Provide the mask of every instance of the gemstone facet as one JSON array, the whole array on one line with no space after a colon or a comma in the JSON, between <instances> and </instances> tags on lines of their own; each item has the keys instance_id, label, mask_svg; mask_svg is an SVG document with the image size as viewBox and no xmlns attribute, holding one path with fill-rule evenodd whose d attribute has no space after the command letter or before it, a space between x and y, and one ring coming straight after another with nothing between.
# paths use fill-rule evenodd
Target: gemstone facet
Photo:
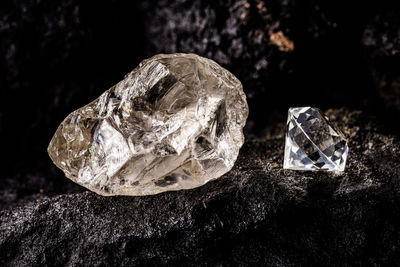
<instances>
[{"instance_id":1,"label":"gemstone facet","mask_svg":"<svg viewBox=\"0 0 400 267\"><path fill-rule=\"evenodd\" d=\"M72 180L102 195L149 195L172 190L188 189L200 186L211 180L218 178L232 168L244 141L243 130L248 114L248 107L241 83L236 77L213 61L193 54L160 54L144 61L121 81L112 87L91 103L71 113L59 126L48 147L48 152L55 165L64 171L65 175Z\"/></svg>"},{"instance_id":2,"label":"gemstone facet","mask_svg":"<svg viewBox=\"0 0 400 267\"><path fill-rule=\"evenodd\" d=\"M329 120L319 109L310 107L289 108L285 141L284 169L303 170L317 170L340 171L344 171L348 152L348 147L346 139L342 132L333 124Z\"/></svg>"}]
</instances>

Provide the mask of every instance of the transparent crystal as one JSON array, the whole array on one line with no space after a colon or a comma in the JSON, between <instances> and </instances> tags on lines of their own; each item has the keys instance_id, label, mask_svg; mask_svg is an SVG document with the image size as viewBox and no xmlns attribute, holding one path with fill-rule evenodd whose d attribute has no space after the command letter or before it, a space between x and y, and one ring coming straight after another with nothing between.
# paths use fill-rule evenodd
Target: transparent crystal
<instances>
[{"instance_id":1,"label":"transparent crystal","mask_svg":"<svg viewBox=\"0 0 400 267\"><path fill-rule=\"evenodd\" d=\"M347 141L344 135L329 120L319 109L310 107L289 108L288 115L285 144L284 169L303 170L318 170L343 171L345 167L348 151Z\"/></svg>"},{"instance_id":2,"label":"transparent crystal","mask_svg":"<svg viewBox=\"0 0 400 267\"><path fill-rule=\"evenodd\" d=\"M244 141L243 130L248 114L248 107L241 83L236 77L213 61L193 54L160 54L144 61L120 82L105 92L97 99L85 106L71 113L58 128L48 147L48 153L55 164L72 180L102 195L146 195L159 193L165 191L194 188L219 177L232 168Z\"/></svg>"}]
</instances>

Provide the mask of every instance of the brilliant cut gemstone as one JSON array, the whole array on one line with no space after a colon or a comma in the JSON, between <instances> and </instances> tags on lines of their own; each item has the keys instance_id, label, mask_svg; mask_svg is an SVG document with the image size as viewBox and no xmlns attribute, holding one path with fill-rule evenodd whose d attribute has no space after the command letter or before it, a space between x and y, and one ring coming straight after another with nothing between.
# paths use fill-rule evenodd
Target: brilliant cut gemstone
<instances>
[{"instance_id":1,"label":"brilliant cut gemstone","mask_svg":"<svg viewBox=\"0 0 400 267\"><path fill-rule=\"evenodd\" d=\"M193 54L161 54L145 60L122 80L91 103L71 113L59 126L48 147L48 153L55 164L72 180L102 195L149 195L165 191L194 188L219 177L232 168L244 141L243 130L248 114L248 107L241 83L236 77L213 61Z\"/></svg>"},{"instance_id":2,"label":"brilliant cut gemstone","mask_svg":"<svg viewBox=\"0 0 400 267\"><path fill-rule=\"evenodd\" d=\"M329 121L329 120L319 109L310 107L299 107L295 108L289 108L288 115L285 143L284 165L284 169L303 170L316 170L343 171L345 167L348 152L348 148L346 138L338 128Z\"/></svg>"}]
</instances>

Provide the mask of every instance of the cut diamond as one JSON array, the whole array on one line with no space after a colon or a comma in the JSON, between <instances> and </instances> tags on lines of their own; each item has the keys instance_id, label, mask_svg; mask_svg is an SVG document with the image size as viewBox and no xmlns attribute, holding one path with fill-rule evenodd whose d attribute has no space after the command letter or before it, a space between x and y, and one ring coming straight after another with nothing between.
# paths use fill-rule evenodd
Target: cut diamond
<instances>
[{"instance_id":1,"label":"cut diamond","mask_svg":"<svg viewBox=\"0 0 400 267\"><path fill-rule=\"evenodd\" d=\"M334 125L328 119L319 109L310 107L298 107L296 108L290 108L288 112L285 146L284 165L284 169L303 170L317 170L340 171L344 171L348 152L347 140L340 130Z\"/></svg>"}]
</instances>

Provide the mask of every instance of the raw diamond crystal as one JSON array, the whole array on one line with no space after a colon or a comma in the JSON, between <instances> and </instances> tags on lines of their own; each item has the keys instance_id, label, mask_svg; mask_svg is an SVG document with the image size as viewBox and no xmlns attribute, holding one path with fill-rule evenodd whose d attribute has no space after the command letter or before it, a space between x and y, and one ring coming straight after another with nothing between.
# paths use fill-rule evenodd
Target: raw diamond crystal
<instances>
[{"instance_id":1,"label":"raw diamond crystal","mask_svg":"<svg viewBox=\"0 0 400 267\"><path fill-rule=\"evenodd\" d=\"M55 164L72 180L102 195L146 195L159 193L164 191L194 188L219 177L232 168L244 141L242 130L248 116L248 107L241 83L236 77L213 61L193 54L161 54L145 60L122 80L91 103L71 113L59 126L48 147L48 153Z\"/></svg>"},{"instance_id":2,"label":"raw diamond crystal","mask_svg":"<svg viewBox=\"0 0 400 267\"><path fill-rule=\"evenodd\" d=\"M303 170L316 170L343 171L345 167L348 151L347 141L344 135L329 120L319 109L310 107L299 107L295 108L290 108L288 112L285 146L284 165L284 169Z\"/></svg>"}]
</instances>

